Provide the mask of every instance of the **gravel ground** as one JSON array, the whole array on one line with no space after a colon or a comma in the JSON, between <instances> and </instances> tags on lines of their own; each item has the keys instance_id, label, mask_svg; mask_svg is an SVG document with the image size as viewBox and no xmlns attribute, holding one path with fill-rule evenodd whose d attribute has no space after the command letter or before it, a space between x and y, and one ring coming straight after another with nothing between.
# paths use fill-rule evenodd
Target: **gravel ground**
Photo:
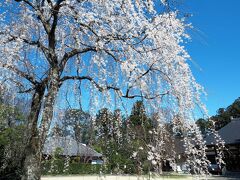
<instances>
[{"instance_id":1,"label":"gravel ground","mask_svg":"<svg viewBox=\"0 0 240 180\"><path fill-rule=\"evenodd\" d=\"M149 179L148 177L144 176L139 177L135 176L117 176L109 175L100 177L98 176L86 176L80 175L82 176L44 176L40 179L43 180L149 180ZM153 178L150 179L151 180L240 180L240 174L238 175L219 176L211 176L205 177L185 175L164 176Z\"/></svg>"},{"instance_id":2,"label":"gravel ground","mask_svg":"<svg viewBox=\"0 0 240 180\"><path fill-rule=\"evenodd\" d=\"M40 179L42 180L149 180L149 179L147 176L143 176L139 177L135 176L116 176L109 175L105 176L101 176L103 177L95 176L45 176ZM172 176L163 176L152 178L150 180L197 180L205 180L206 178L206 177L200 177L184 175L176 175ZM216 178L210 177L207 178L208 179L214 179ZM216 179L217 180L218 178Z\"/></svg>"}]
</instances>

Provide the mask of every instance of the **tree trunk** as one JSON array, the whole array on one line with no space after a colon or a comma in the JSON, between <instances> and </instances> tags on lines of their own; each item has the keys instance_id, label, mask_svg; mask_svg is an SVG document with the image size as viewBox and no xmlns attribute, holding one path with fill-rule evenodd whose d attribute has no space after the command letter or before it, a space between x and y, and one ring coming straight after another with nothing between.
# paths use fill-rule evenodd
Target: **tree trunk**
<instances>
[{"instance_id":1,"label":"tree trunk","mask_svg":"<svg viewBox=\"0 0 240 180\"><path fill-rule=\"evenodd\" d=\"M36 179L40 179L40 161L39 159L40 157L38 144L39 138L37 126L39 116L43 99L45 88L44 86L39 86L36 90L33 96L31 106L31 110L28 118L28 122L27 127L25 132L26 144L25 151L22 160L22 180L32 179L32 180Z\"/></svg>"},{"instance_id":2,"label":"tree trunk","mask_svg":"<svg viewBox=\"0 0 240 180\"><path fill-rule=\"evenodd\" d=\"M24 169L23 174L21 179L24 180L40 180L41 176L41 152L39 152L40 149L38 145L39 145L38 141L40 140L36 139L32 141L31 142L26 149L26 156L24 160L24 164L23 169Z\"/></svg>"},{"instance_id":3,"label":"tree trunk","mask_svg":"<svg viewBox=\"0 0 240 180\"><path fill-rule=\"evenodd\" d=\"M24 172L22 178L22 180L40 180L41 176L41 168L42 154L42 150L44 146L45 140L47 136L50 125L53 115L53 110L55 101L59 88L59 80L58 71L57 69L53 69L51 75L50 74L51 79L50 83L46 97L43 108L42 118L41 121L40 129L41 130L37 131L37 121L35 121L34 126L31 127L32 131L30 136L32 137L27 148L26 149L26 157L24 161ZM38 119L38 115L36 118ZM41 104L40 107L41 109Z\"/></svg>"},{"instance_id":4,"label":"tree trunk","mask_svg":"<svg viewBox=\"0 0 240 180\"><path fill-rule=\"evenodd\" d=\"M51 75L52 79L51 79L47 95L46 94L46 99L43 110L42 119L40 129L40 148L42 149L49 131L50 126L53 116L53 114L54 106L58 91L59 91L59 80L58 69L56 68L57 69L53 69Z\"/></svg>"}]
</instances>

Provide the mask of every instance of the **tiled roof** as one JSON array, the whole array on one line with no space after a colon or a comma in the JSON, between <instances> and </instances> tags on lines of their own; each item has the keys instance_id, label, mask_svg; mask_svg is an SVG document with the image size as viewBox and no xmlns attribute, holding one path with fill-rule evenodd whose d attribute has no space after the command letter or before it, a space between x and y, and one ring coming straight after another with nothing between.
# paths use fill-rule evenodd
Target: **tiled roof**
<instances>
[{"instance_id":1,"label":"tiled roof","mask_svg":"<svg viewBox=\"0 0 240 180\"><path fill-rule=\"evenodd\" d=\"M218 132L220 136L225 142L225 144L240 144L240 118L236 118L236 119L231 120L231 122L229 123L218 131ZM206 137L206 144L208 145L212 145L216 143L216 142L213 135L211 134L207 136Z\"/></svg>"},{"instance_id":2,"label":"tiled roof","mask_svg":"<svg viewBox=\"0 0 240 180\"><path fill-rule=\"evenodd\" d=\"M76 156L95 157L102 157L102 154L99 153L84 144L80 143L77 143L77 141L70 137L51 137L46 141L44 146L43 153L44 154L48 155L53 154L56 148L60 148L64 151L60 154L65 156L67 155L70 156Z\"/></svg>"}]
</instances>

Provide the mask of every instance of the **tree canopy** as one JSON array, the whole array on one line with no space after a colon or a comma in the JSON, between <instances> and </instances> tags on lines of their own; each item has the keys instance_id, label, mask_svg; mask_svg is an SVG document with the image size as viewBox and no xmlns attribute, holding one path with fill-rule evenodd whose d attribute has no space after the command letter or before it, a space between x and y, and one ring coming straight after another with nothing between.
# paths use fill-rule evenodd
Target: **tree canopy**
<instances>
[{"instance_id":1,"label":"tree canopy","mask_svg":"<svg viewBox=\"0 0 240 180\"><path fill-rule=\"evenodd\" d=\"M158 113L158 121L162 123L177 118L183 122L178 124L186 128L191 128L190 124L197 105L204 109L200 99L202 92L202 87L195 81L187 61L190 57L183 44L190 38L186 30L192 26L186 22L186 18L174 8L170 7L171 1L139 0L114 0L110 1L94 0L85 1L81 0L2 0L0 4L0 57L0 86L4 85L18 95L23 94L31 98L31 106L26 128L26 149L23 161L23 179L40 179L40 169L41 151L50 129L52 120L61 107L70 103L66 94L70 93L72 97L78 97L80 106L84 102L89 104L89 111L93 114L101 107L113 107L113 105L126 107L127 100L140 99L144 100L150 110ZM169 109L168 114L164 113L163 109Z\"/></svg>"}]
</instances>

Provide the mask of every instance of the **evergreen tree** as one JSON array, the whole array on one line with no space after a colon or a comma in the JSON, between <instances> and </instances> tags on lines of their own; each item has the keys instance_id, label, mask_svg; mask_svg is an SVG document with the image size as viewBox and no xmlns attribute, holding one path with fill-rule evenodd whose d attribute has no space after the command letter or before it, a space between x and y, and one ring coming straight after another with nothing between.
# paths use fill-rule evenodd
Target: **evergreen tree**
<instances>
[{"instance_id":1,"label":"evergreen tree","mask_svg":"<svg viewBox=\"0 0 240 180\"><path fill-rule=\"evenodd\" d=\"M63 131L64 136L70 135L71 136L79 143L82 143L89 144L91 132L91 124L92 122L90 114L87 113L80 109L70 109L65 112L65 115L62 121Z\"/></svg>"},{"instance_id":2,"label":"evergreen tree","mask_svg":"<svg viewBox=\"0 0 240 180\"><path fill-rule=\"evenodd\" d=\"M220 108L217 110L217 114L209 118L215 122L215 129L218 130L225 126L226 125L230 122L232 118L240 118L240 97L238 97L233 103L226 108ZM200 129L208 129L211 125L211 123L210 122L206 120L204 121L201 119L200 118L197 122L198 126L199 124Z\"/></svg>"},{"instance_id":3,"label":"evergreen tree","mask_svg":"<svg viewBox=\"0 0 240 180\"><path fill-rule=\"evenodd\" d=\"M0 177L7 179L14 179L12 180L19 178L19 177L21 166L22 157L24 148L24 131L26 127L25 126L24 116L22 112L16 107L13 105L6 104L1 101L0 104Z\"/></svg>"}]
</instances>

